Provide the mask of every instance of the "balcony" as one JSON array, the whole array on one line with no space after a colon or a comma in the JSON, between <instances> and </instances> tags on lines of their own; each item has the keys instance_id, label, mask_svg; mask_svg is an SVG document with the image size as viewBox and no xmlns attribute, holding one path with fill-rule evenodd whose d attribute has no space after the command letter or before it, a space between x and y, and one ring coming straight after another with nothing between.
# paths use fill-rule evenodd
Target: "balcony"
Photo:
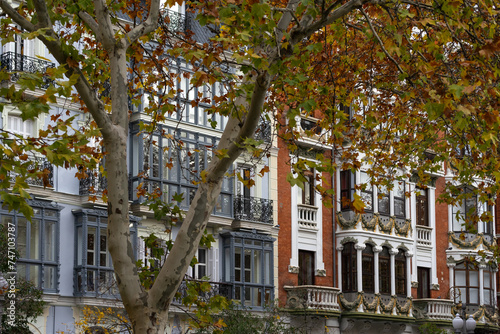
<instances>
[{"instance_id":1,"label":"balcony","mask_svg":"<svg viewBox=\"0 0 500 334\"><path fill-rule=\"evenodd\" d=\"M297 205L298 211L298 226L301 228L316 230L318 225L317 220L317 216L318 208L313 206L303 204L299 204Z\"/></svg>"},{"instance_id":2,"label":"balcony","mask_svg":"<svg viewBox=\"0 0 500 334\"><path fill-rule=\"evenodd\" d=\"M93 269L78 267L75 270L75 296L96 297L120 299L118 289L114 275L114 269L91 268Z\"/></svg>"},{"instance_id":3,"label":"balcony","mask_svg":"<svg viewBox=\"0 0 500 334\"><path fill-rule=\"evenodd\" d=\"M232 289L233 285L228 283L220 282L212 282L200 280L194 280L188 279L182 281L177 291L177 294L173 301L174 304L182 304L183 298L187 296L188 290L188 283L193 282L193 283L206 284L208 283L210 285L210 289L207 291L202 291L206 288L201 288L199 292L199 298L201 301L208 302L210 298L219 295L224 297L228 299L233 299Z\"/></svg>"},{"instance_id":4,"label":"balcony","mask_svg":"<svg viewBox=\"0 0 500 334\"><path fill-rule=\"evenodd\" d=\"M86 173L87 177L80 179L79 183L79 194L82 196L86 196L90 195L97 196L102 196L104 191L107 189L107 179L102 173L97 170L88 170L84 173Z\"/></svg>"},{"instance_id":5,"label":"balcony","mask_svg":"<svg viewBox=\"0 0 500 334\"><path fill-rule=\"evenodd\" d=\"M15 82L19 77L19 73L25 72L26 73L45 73L48 68L54 68L55 64L48 61L37 58L24 55L13 52L7 52L0 55L0 68L6 70L7 72L11 72L10 79ZM53 82L48 76L44 76L42 88L46 88Z\"/></svg>"},{"instance_id":6,"label":"balcony","mask_svg":"<svg viewBox=\"0 0 500 334\"><path fill-rule=\"evenodd\" d=\"M273 224L273 204L272 200L265 199L261 198L251 197L246 197L239 195L234 198L234 218L240 220L255 222L259 222L269 224Z\"/></svg>"},{"instance_id":7,"label":"balcony","mask_svg":"<svg viewBox=\"0 0 500 334\"><path fill-rule=\"evenodd\" d=\"M37 174L36 178L31 177L26 179L26 183L31 186L47 187L52 188L54 183L54 166L43 157L29 156L29 162L23 162L24 168L30 173L44 173L42 174ZM18 174L14 172L9 172L9 177L13 180ZM29 163L26 166L25 163Z\"/></svg>"},{"instance_id":8,"label":"balcony","mask_svg":"<svg viewBox=\"0 0 500 334\"><path fill-rule=\"evenodd\" d=\"M416 227L417 241L417 246L430 247L432 247L432 242L431 238L432 234L432 228L430 227L417 225Z\"/></svg>"},{"instance_id":9,"label":"balcony","mask_svg":"<svg viewBox=\"0 0 500 334\"><path fill-rule=\"evenodd\" d=\"M338 312L340 311L340 307L338 300L339 289L337 288L309 285L302 286L284 286L284 288L287 293L287 297L286 308L291 309L300 309L304 310Z\"/></svg>"},{"instance_id":10,"label":"balcony","mask_svg":"<svg viewBox=\"0 0 500 334\"><path fill-rule=\"evenodd\" d=\"M452 321L454 317L453 314L453 310L454 304L453 300L443 299L436 299L427 298L423 299L418 299L414 300L414 311L413 311L415 318L420 319L439 321Z\"/></svg>"},{"instance_id":11,"label":"balcony","mask_svg":"<svg viewBox=\"0 0 500 334\"><path fill-rule=\"evenodd\" d=\"M272 130L270 122L263 119L262 118L257 129L256 130L255 135L255 139L258 140L262 140L266 143L270 143L272 138Z\"/></svg>"},{"instance_id":12,"label":"balcony","mask_svg":"<svg viewBox=\"0 0 500 334\"><path fill-rule=\"evenodd\" d=\"M184 32L186 24L184 23L186 22L185 15L183 15L175 11L174 11L166 9L161 11L161 14L159 18L159 25L161 26L165 26L165 24L169 31L176 32Z\"/></svg>"}]
</instances>

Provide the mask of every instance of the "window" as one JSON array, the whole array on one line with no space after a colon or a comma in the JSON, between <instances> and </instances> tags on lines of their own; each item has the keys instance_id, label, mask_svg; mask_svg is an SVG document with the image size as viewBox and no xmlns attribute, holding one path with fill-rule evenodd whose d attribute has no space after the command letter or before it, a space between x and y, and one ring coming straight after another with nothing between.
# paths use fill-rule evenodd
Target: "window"
<instances>
[{"instance_id":1,"label":"window","mask_svg":"<svg viewBox=\"0 0 500 334\"><path fill-rule=\"evenodd\" d=\"M193 266L193 277L196 279L203 279L203 278L208 276L207 269L207 249L201 248L199 248L197 254L197 259L198 263L197 264Z\"/></svg>"},{"instance_id":2,"label":"window","mask_svg":"<svg viewBox=\"0 0 500 334\"><path fill-rule=\"evenodd\" d=\"M58 248L60 212L61 207L46 202L38 201L33 201L29 202L33 209L33 217L31 223L21 214L14 211L9 212L6 206L0 207L0 222L7 227L16 226L16 247L19 253L19 257L17 261L17 272L20 277L30 281L46 293L54 293L58 292L58 284L59 252Z\"/></svg>"},{"instance_id":3,"label":"window","mask_svg":"<svg viewBox=\"0 0 500 334\"><path fill-rule=\"evenodd\" d=\"M273 264L273 246L274 238L254 232L250 233L246 232L227 232L222 234L223 240L223 281L232 285L231 298L240 301L242 306L263 307L270 304L273 299L274 287Z\"/></svg>"},{"instance_id":4,"label":"window","mask_svg":"<svg viewBox=\"0 0 500 334\"><path fill-rule=\"evenodd\" d=\"M452 217L453 223L453 231L458 232L464 231L477 232L488 234L492 234L492 222L491 215L493 208L489 203L484 203L478 200L477 194L473 194L473 190L466 186L463 190L466 197L465 199L453 206L453 213ZM488 212L490 212L489 219L483 220Z\"/></svg>"},{"instance_id":5,"label":"window","mask_svg":"<svg viewBox=\"0 0 500 334\"><path fill-rule=\"evenodd\" d=\"M391 266L389 250L385 245L379 255L379 290L381 294L391 294Z\"/></svg>"},{"instance_id":6,"label":"window","mask_svg":"<svg viewBox=\"0 0 500 334\"><path fill-rule=\"evenodd\" d=\"M487 269L483 270L483 292L484 304L487 305L495 305L494 287L492 286L493 282L492 278L494 274L495 273L493 273Z\"/></svg>"},{"instance_id":7,"label":"window","mask_svg":"<svg viewBox=\"0 0 500 334\"><path fill-rule=\"evenodd\" d=\"M402 295L406 296L406 258L405 253L404 251L400 249L398 253L395 257L395 270L396 294L398 295Z\"/></svg>"},{"instance_id":8,"label":"window","mask_svg":"<svg viewBox=\"0 0 500 334\"><path fill-rule=\"evenodd\" d=\"M345 292L357 292L357 255L354 243L350 242L343 245L342 256L342 290Z\"/></svg>"},{"instance_id":9,"label":"window","mask_svg":"<svg viewBox=\"0 0 500 334\"><path fill-rule=\"evenodd\" d=\"M459 289L461 296L461 300L464 304L469 305L479 305L479 272L475 263L468 261L464 261L456 266L454 271L455 287Z\"/></svg>"},{"instance_id":10,"label":"window","mask_svg":"<svg viewBox=\"0 0 500 334\"><path fill-rule=\"evenodd\" d=\"M361 191L361 196L363 201L365 205L365 211L373 211L373 191L369 176L366 172L361 172L361 178L360 182L364 187Z\"/></svg>"},{"instance_id":11,"label":"window","mask_svg":"<svg viewBox=\"0 0 500 334\"><path fill-rule=\"evenodd\" d=\"M378 212L383 215L389 215L390 213L390 203L389 190L386 186L382 185L377 186L378 192L377 196L378 204Z\"/></svg>"},{"instance_id":12,"label":"window","mask_svg":"<svg viewBox=\"0 0 500 334\"><path fill-rule=\"evenodd\" d=\"M306 180L303 185L303 189L301 192L301 203L304 204L314 206L315 204L315 174L314 169L311 169L304 172L304 176Z\"/></svg>"},{"instance_id":13,"label":"window","mask_svg":"<svg viewBox=\"0 0 500 334\"><path fill-rule=\"evenodd\" d=\"M7 130L8 130L14 133L22 136L25 137L33 136L34 134L34 122L33 120L29 120L23 121L21 117L22 116L18 116L11 114L9 114L7 118Z\"/></svg>"},{"instance_id":14,"label":"window","mask_svg":"<svg viewBox=\"0 0 500 334\"><path fill-rule=\"evenodd\" d=\"M416 224L422 226L429 226L428 213L428 200L427 189L425 189L417 188L416 199Z\"/></svg>"},{"instance_id":15,"label":"window","mask_svg":"<svg viewBox=\"0 0 500 334\"><path fill-rule=\"evenodd\" d=\"M340 171L340 177L341 199L341 207L342 211L351 209L351 204L353 200L354 196L355 188L355 178L353 173L350 170Z\"/></svg>"},{"instance_id":16,"label":"window","mask_svg":"<svg viewBox=\"0 0 500 334\"><path fill-rule=\"evenodd\" d=\"M112 266L111 258L107 250L108 245L107 232L107 212L104 210L79 210L73 212L76 218L76 226L75 243L76 247L75 276L75 295L80 296L89 296L118 297L118 292L115 282L114 273ZM137 250L137 218L131 216L131 240L133 249Z\"/></svg>"},{"instance_id":17,"label":"window","mask_svg":"<svg viewBox=\"0 0 500 334\"><path fill-rule=\"evenodd\" d=\"M315 285L315 253L310 251L299 250L299 266L298 285Z\"/></svg>"},{"instance_id":18,"label":"window","mask_svg":"<svg viewBox=\"0 0 500 334\"><path fill-rule=\"evenodd\" d=\"M218 130L223 130L227 121L227 116L223 116L217 113L208 114L207 110L213 107L215 97L220 97L226 94L228 83L217 82L212 85L205 84L199 87L192 86L190 83L192 72L187 64L183 62L178 62L174 60L170 60L169 68L170 72L169 77L171 77L174 83L176 92L175 99L178 103L180 107L177 111L168 117L180 120L184 122L212 128ZM199 98L198 104L194 105L191 102ZM169 90L166 87L165 91Z\"/></svg>"},{"instance_id":19,"label":"window","mask_svg":"<svg viewBox=\"0 0 500 334\"><path fill-rule=\"evenodd\" d=\"M417 279L418 283L417 294L417 298L430 298L430 268L417 267Z\"/></svg>"},{"instance_id":20,"label":"window","mask_svg":"<svg viewBox=\"0 0 500 334\"><path fill-rule=\"evenodd\" d=\"M403 181L399 181L395 180L394 183L393 191L394 209L394 215L399 218L406 218L405 207L406 198L405 193L405 182Z\"/></svg>"},{"instance_id":21,"label":"window","mask_svg":"<svg viewBox=\"0 0 500 334\"><path fill-rule=\"evenodd\" d=\"M362 283L363 291L374 293L374 259L373 246L367 243L365 248L362 252Z\"/></svg>"},{"instance_id":22,"label":"window","mask_svg":"<svg viewBox=\"0 0 500 334\"><path fill-rule=\"evenodd\" d=\"M137 197L137 186L142 183L149 193L160 192L165 202L172 203L174 194L180 194L183 198L179 205L181 209L187 209L191 204L197 189L196 182L200 180L200 174L208 165L212 156L212 150L218 145L218 138L186 131L164 127L160 129L165 133L163 137L157 134L152 135L150 141L148 136L140 134L139 125L134 123L131 130L132 151L130 163L132 175L131 200L138 201L144 200ZM217 215L232 217L233 213L233 197L234 189L232 177L224 177L221 191L213 213ZM182 141L183 147L178 147L178 141Z\"/></svg>"}]
</instances>

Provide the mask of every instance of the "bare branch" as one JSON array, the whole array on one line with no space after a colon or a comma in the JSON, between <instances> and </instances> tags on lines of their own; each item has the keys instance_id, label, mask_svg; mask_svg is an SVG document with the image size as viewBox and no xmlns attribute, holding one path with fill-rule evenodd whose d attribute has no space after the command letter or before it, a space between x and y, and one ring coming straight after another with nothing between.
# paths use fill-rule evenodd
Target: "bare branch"
<instances>
[{"instance_id":1,"label":"bare branch","mask_svg":"<svg viewBox=\"0 0 500 334\"><path fill-rule=\"evenodd\" d=\"M403 74L404 72L401 68L400 66L394 58L389 54L374 27L370 19L367 15L365 11L361 8L360 10L367 21L368 25L369 23L370 28L377 40L384 53L395 65L398 68L399 72Z\"/></svg>"},{"instance_id":2,"label":"bare branch","mask_svg":"<svg viewBox=\"0 0 500 334\"><path fill-rule=\"evenodd\" d=\"M14 22L18 24L21 28L27 31L32 32L36 30L37 28L36 26L27 20L13 8L7 0L0 0L0 6L7 15L11 17Z\"/></svg>"}]
</instances>

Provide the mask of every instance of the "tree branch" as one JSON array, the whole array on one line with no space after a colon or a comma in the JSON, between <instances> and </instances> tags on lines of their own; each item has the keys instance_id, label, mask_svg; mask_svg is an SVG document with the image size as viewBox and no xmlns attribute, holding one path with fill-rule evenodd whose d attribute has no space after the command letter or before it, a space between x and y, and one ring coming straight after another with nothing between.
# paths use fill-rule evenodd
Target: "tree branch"
<instances>
[{"instance_id":1,"label":"tree branch","mask_svg":"<svg viewBox=\"0 0 500 334\"><path fill-rule=\"evenodd\" d=\"M393 62L398 69L401 74L405 73L395 59L389 54L374 27L370 19L367 15L365 11L361 8L360 10L369 25L371 30L376 38L385 55Z\"/></svg>"},{"instance_id":2,"label":"tree branch","mask_svg":"<svg viewBox=\"0 0 500 334\"><path fill-rule=\"evenodd\" d=\"M125 44L127 47L136 41L140 37L154 31L158 25L160 0L151 0L150 8L149 10L147 19L143 22L131 30L127 33L124 39Z\"/></svg>"},{"instance_id":3,"label":"tree branch","mask_svg":"<svg viewBox=\"0 0 500 334\"><path fill-rule=\"evenodd\" d=\"M94 4L96 16L97 21L99 25L100 34L102 39L101 42L111 55L111 53L115 46L116 42L114 35L113 26L110 18L109 11L106 5L103 0L94 0Z\"/></svg>"},{"instance_id":4,"label":"tree branch","mask_svg":"<svg viewBox=\"0 0 500 334\"><path fill-rule=\"evenodd\" d=\"M33 0L33 2L36 12L37 12L38 24L39 27L48 28L52 30L52 23L47 9L46 2L43 0Z\"/></svg>"},{"instance_id":5,"label":"tree branch","mask_svg":"<svg viewBox=\"0 0 500 334\"><path fill-rule=\"evenodd\" d=\"M96 36L98 41L102 43L103 36L101 34L103 33L101 33L99 25L94 19L91 15L86 12L82 11L78 11L78 15L89 27L94 33Z\"/></svg>"},{"instance_id":6,"label":"tree branch","mask_svg":"<svg viewBox=\"0 0 500 334\"><path fill-rule=\"evenodd\" d=\"M11 17L14 22L18 24L21 28L27 31L32 32L36 30L37 28L36 26L27 20L13 8L7 0L0 0L0 6L7 15Z\"/></svg>"}]
</instances>

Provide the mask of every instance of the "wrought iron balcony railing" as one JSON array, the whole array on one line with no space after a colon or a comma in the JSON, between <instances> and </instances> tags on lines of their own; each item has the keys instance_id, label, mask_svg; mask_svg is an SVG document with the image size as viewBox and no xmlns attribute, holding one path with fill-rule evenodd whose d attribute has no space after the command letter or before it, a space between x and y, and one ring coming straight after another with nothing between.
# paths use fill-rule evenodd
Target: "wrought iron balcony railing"
<instances>
[{"instance_id":1,"label":"wrought iron balcony railing","mask_svg":"<svg viewBox=\"0 0 500 334\"><path fill-rule=\"evenodd\" d=\"M107 179L101 172L93 170L86 171L87 177L80 180L79 189L79 195L91 195L102 196L104 190L107 189Z\"/></svg>"},{"instance_id":2,"label":"wrought iron balcony railing","mask_svg":"<svg viewBox=\"0 0 500 334\"><path fill-rule=\"evenodd\" d=\"M30 159L32 163L28 169L37 169L43 171L45 176L40 178L32 179L28 179L27 182L30 185L48 187L53 187L54 181L54 170L53 165L44 158L38 157L34 157Z\"/></svg>"},{"instance_id":3,"label":"wrought iron balcony railing","mask_svg":"<svg viewBox=\"0 0 500 334\"><path fill-rule=\"evenodd\" d=\"M261 198L249 197L245 197L241 195L237 195L234 200L234 217L235 219L272 224L273 222L273 205L272 200L265 199Z\"/></svg>"},{"instance_id":4,"label":"wrought iron balcony railing","mask_svg":"<svg viewBox=\"0 0 500 334\"><path fill-rule=\"evenodd\" d=\"M110 268L106 269L94 267L92 268L87 268L77 267L75 270L75 274L74 278L75 282L75 296L89 296L107 298L120 299L120 297L114 274L114 270Z\"/></svg>"},{"instance_id":5,"label":"wrought iron balcony railing","mask_svg":"<svg viewBox=\"0 0 500 334\"><path fill-rule=\"evenodd\" d=\"M0 55L0 67L11 73L11 80L16 81L19 77L18 73L35 73L39 72L43 73L46 72L47 68L51 68L55 67L55 64L45 60L12 52L7 52ZM53 82L48 76L44 76L44 83L42 88L46 88Z\"/></svg>"},{"instance_id":6,"label":"wrought iron balcony railing","mask_svg":"<svg viewBox=\"0 0 500 334\"><path fill-rule=\"evenodd\" d=\"M185 24L186 20L185 15L179 13L171 10L162 10L161 14L159 18L159 22L160 26L166 26L170 31L175 32L184 32L185 30Z\"/></svg>"},{"instance_id":7,"label":"wrought iron balcony railing","mask_svg":"<svg viewBox=\"0 0 500 334\"><path fill-rule=\"evenodd\" d=\"M200 292L199 297L202 301L208 302L211 297L219 295L224 297L228 299L233 299L233 295L232 291L233 289L233 285L229 283L221 282L207 282L205 281L185 279L182 282L177 291L177 295L172 302L175 304L182 304L183 298L187 296L188 288L188 282L209 283L211 287L209 291L205 292Z\"/></svg>"},{"instance_id":8,"label":"wrought iron balcony railing","mask_svg":"<svg viewBox=\"0 0 500 334\"><path fill-rule=\"evenodd\" d=\"M255 134L255 139L258 140L262 140L268 143L271 141L272 134L272 130L270 122L261 120Z\"/></svg>"},{"instance_id":9,"label":"wrought iron balcony railing","mask_svg":"<svg viewBox=\"0 0 500 334\"><path fill-rule=\"evenodd\" d=\"M26 183L32 186L53 187L54 181L54 166L43 157L29 156L29 165L27 166L27 170L35 172L44 172L43 176L38 177L34 178L27 178ZM17 176L17 173L12 172L8 174L10 178L13 179Z\"/></svg>"}]
</instances>

